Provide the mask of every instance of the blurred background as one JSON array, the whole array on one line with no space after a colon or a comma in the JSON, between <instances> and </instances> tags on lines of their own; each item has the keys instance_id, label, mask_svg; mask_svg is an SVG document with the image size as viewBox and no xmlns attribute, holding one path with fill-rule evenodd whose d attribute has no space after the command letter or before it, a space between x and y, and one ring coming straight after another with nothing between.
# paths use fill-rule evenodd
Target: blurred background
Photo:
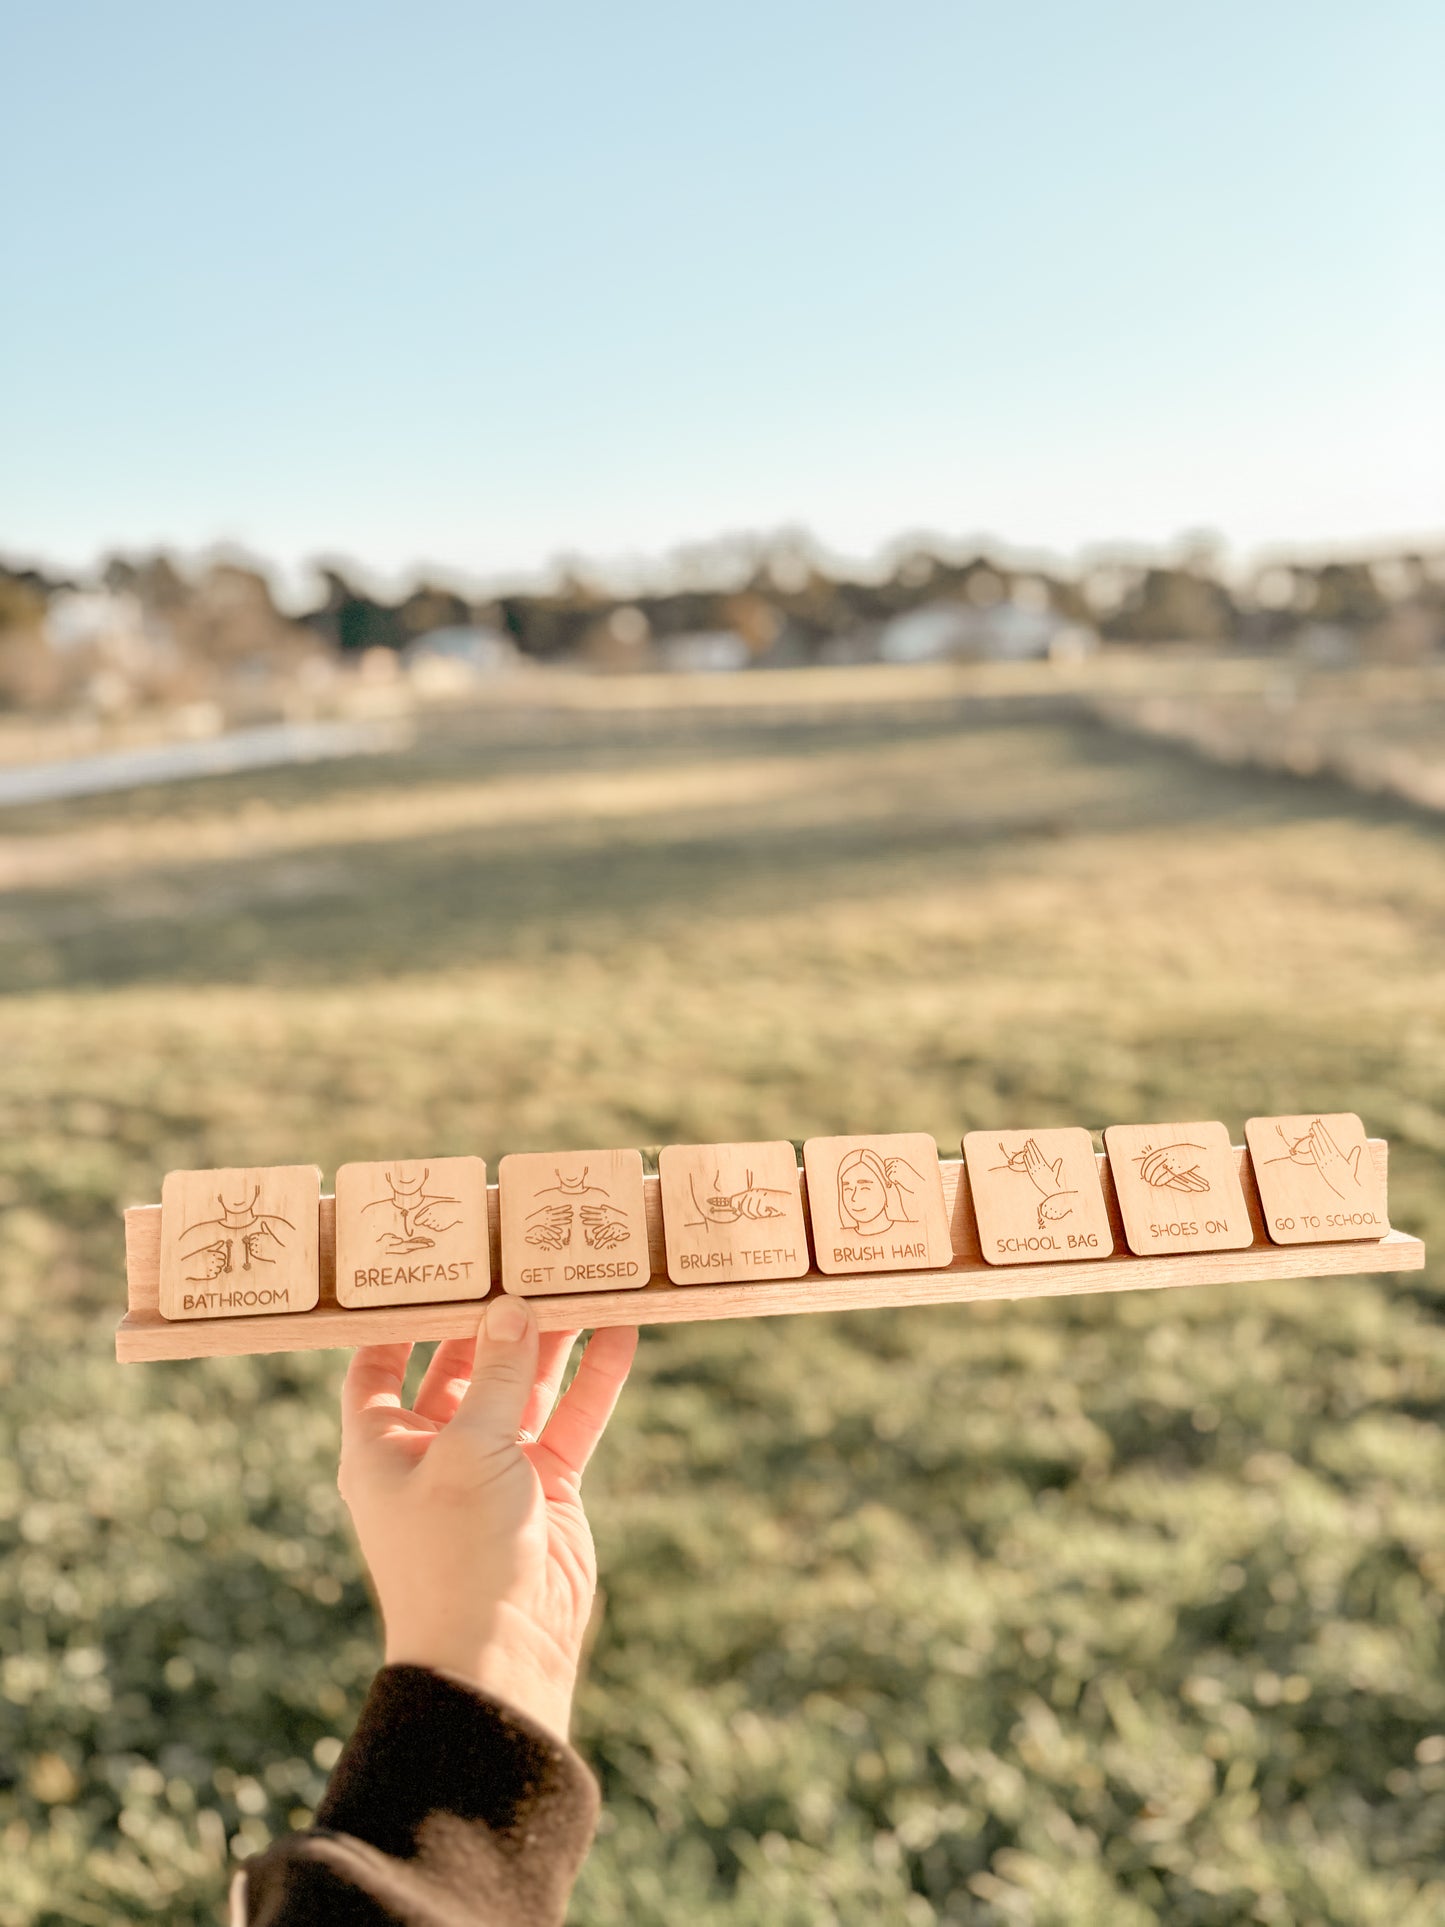
<instances>
[{"instance_id":1,"label":"blurred background","mask_svg":"<svg viewBox=\"0 0 1445 1927\"><path fill-rule=\"evenodd\" d=\"M950 1156L967 1128L1205 1116L1353 1108L1390 1143L1393 1221L1445 1236L1445 158L1439 10L1422 5L776 6L517 10L447 4L1 7L0 690L0 1923L219 1922L235 1862L310 1815L378 1657L372 1617L335 1491L337 1354L117 1368L111 1343L125 1297L119 1212L182 1167L356 1158L926 1128ZM571 1912L576 1923L1234 1927L1241 1922L1431 1927L1445 1916L1445 1331L1438 1269L1405 1276L653 1330L590 1487L605 1591L577 1732L604 1785L603 1825Z\"/></svg>"}]
</instances>

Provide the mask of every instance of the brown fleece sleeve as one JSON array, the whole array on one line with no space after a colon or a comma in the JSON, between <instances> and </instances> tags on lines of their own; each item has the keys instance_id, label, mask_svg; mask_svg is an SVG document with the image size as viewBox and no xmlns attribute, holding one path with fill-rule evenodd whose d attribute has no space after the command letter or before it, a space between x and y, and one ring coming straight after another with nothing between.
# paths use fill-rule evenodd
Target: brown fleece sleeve
<instances>
[{"instance_id":1,"label":"brown fleece sleeve","mask_svg":"<svg viewBox=\"0 0 1445 1927\"><path fill-rule=\"evenodd\" d=\"M233 1900L234 1918L250 1927L381 1927L558 1927L596 1824L597 1784L575 1751L500 1702L424 1668L394 1665L378 1672L354 1733L336 1766L312 1830L283 1838L245 1864Z\"/></svg>"}]
</instances>

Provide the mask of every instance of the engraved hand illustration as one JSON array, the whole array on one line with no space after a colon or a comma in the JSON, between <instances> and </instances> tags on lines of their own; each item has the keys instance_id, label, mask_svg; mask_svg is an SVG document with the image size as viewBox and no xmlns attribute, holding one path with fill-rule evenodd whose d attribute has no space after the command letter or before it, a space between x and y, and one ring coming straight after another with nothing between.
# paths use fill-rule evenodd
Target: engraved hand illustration
<instances>
[{"instance_id":1,"label":"engraved hand illustration","mask_svg":"<svg viewBox=\"0 0 1445 1927\"><path fill-rule=\"evenodd\" d=\"M884 1159L884 1169L887 1181L906 1197L923 1182L921 1174L904 1159L898 1155Z\"/></svg>"},{"instance_id":2,"label":"engraved hand illustration","mask_svg":"<svg viewBox=\"0 0 1445 1927\"><path fill-rule=\"evenodd\" d=\"M572 1209L570 1203L551 1206L544 1206L529 1216L529 1228L524 1235L524 1241L532 1246L555 1251L564 1249L571 1243Z\"/></svg>"},{"instance_id":3,"label":"engraved hand illustration","mask_svg":"<svg viewBox=\"0 0 1445 1927\"><path fill-rule=\"evenodd\" d=\"M1048 1198L1060 1190L1062 1182L1062 1158L1049 1165L1036 1141L1031 1136L1020 1150L1009 1155L1000 1141L999 1149L1005 1160L1005 1168L1027 1175L1044 1197Z\"/></svg>"},{"instance_id":4,"label":"engraved hand illustration","mask_svg":"<svg viewBox=\"0 0 1445 1927\"><path fill-rule=\"evenodd\" d=\"M232 1239L222 1238L200 1248L187 1259L188 1264L200 1263L202 1267L201 1273L187 1274L186 1283L210 1282L231 1270L232 1254Z\"/></svg>"},{"instance_id":5,"label":"engraved hand illustration","mask_svg":"<svg viewBox=\"0 0 1445 1927\"><path fill-rule=\"evenodd\" d=\"M262 1221L256 1228L244 1234L242 1241L244 1253L242 1270L250 1270L253 1263L264 1264L275 1264L275 1258L266 1256L262 1248L268 1239L280 1246L281 1240L266 1222Z\"/></svg>"},{"instance_id":6,"label":"engraved hand illustration","mask_svg":"<svg viewBox=\"0 0 1445 1927\"><path fill-rule=\"evenodd\" d=\"M1344 1198L1350 1185L1359 1186L1359 1163L1362 1147L1357 1144L1348 1156L1344 1155L1326 1126L1317 1117L1311 1125L1309 1134L1316 1167L1324 1181L1337 1196Z\"/></svg>"},{"instance_id":7,"label":"engraved hand illustration","mask_svg":"<svg viewBox=\"0 0 1445 1927\"><path fill-rule=\"evenodd\" d=\"M735 1193L723 1194L720 1190L720 1173L715 1173L714 1184L717 1190L700 1204L694 1188L694 1200L704 1217L716 1224L737 1222L741 1218L756 1220L779 1218L785 1214L783 1208L772 1200L786 1198L786 1192L775 1188L754 1187L752 1171L745 1173L745 1187Z\"/></svg>"},{"instance_id":8,"label":"engraved hand illustration","mask_svg":"<svg viewBox=\"0 0 1445 1927\"><path fill-rule=\"evenodd\" d=\"M443 1208L456 1202L450 1199L434 1199L426 1202L412 1216L412 1226L439 1235L443 1235L461 1223L461 1218L449 1216Z\"/></svg>"},{"instance_id":9,"label":"engraved hand illustration","mask_svg":"<svg viewBox=\"0 0 1445 1927\"><path fill-rule=\"evenodd\" d=\"M1291 1142L1279 1133L1286 1146L1286 1155L1289 1161L1303 1165L1313 1165L1329 1189L1342 1199L1348 1196L1350 1186L1358 1187L1360 1183L1359 1166L1362 1146L1356 1145L1348 1155L1343 1154L1323 1120L1316 1117L1303 1137Z\"/></svg>"},{"instance_id":10,"label":"engraved hand illustration","mask_svg":"<svg viewBox=\"0 0 1445 1927\"><path fill-rule=\"evenodd\" d=\"M1037 1222L1039 1231L1043 1231L1049 1222L1058 1222L1069 1216L1073 1208L1073 1200L1078 1196L1076 1191L1067 1190L1058 1192L1042 1199L1037 1208Z\"/></svg>"},{"instance_id":11,"label":"engraved hand illustration","mask_svg":"<svg viewBox=\"0 0 1445 1927\"><path fill-rule=\"evenodd\" d=\"M1208 1180L1203 1177L1189 1154L1201 1151L1203 1147L1190 1143L1180 1143L1149 1150L1140 1159L1140 1173L1144 1182L1154 1188L1167 1188L1195 1194L1204 1193L1211 1189Z\"/></svg>"},{"instance_id":12,"label":"engraved hand illustration","mask_svg":"<svg viewBox=\"0 0 1445 1927\"><path fill-rule=\"evenodd\" d=\"M584 1238L589 1247L596 1250L608 1250L626 1241L628 1235L625 1216L610 1206L586 1205L581 1208Z\"/></svg>"},{"instance_id":13,"label":"engraved hand illustration","mask_svg":"<svg viewBox=\"0 0 1445 1927\"><path fill-rule=\"evenodd\" d=\"M405 1166L386 1172L387 1195L374 1199L363 1208L366 1212L378 1211L398 1227L376 1231L376 1241L388 1256L402 1256L434 1247L437 1237L455 1228L461 1221L460 1215L451 1216L447 1208L460 1205L455 1196L428 1193L425 1188L431 1172L425 1167L417 1174Z\"/></svg>"}]
</instances>

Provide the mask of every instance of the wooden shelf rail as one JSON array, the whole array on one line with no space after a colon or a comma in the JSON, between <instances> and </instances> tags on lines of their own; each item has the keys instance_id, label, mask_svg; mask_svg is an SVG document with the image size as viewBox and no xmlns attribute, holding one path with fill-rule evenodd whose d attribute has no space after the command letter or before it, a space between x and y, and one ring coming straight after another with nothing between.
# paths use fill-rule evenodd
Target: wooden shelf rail
<instances>
[{"instance_id":1,"label":"wooden shelf rail","mask_svg":"<svg viewBox=\"0 0 1445 1927\"><path fill-rule=\"evenodd\" d=\"M1002 1267L983 1261L962 1159L941 1160L955 1256L947 1269L843 1276L813 1272L782 1281L677 1286L666 1277L658 1179L645 1179L652 1278L643 1288L532 1297L542 1330L566 1329L1069 1295L1421 1269L1426 1251L1420 1239L1394 1230L1378 1241L1279 1246L1267 1240L1249 1154L1235 1150L1256 1241L1244 1249L1152 1259L1128 1253L1107 1158L1097 1154L1117 1250L1111 1258ZM478 1321L478 1300L347 1310L335 1297L334 1199L324 1195L320 1208L320 1302L306 1313L168 1321L158 1312L160 1205L134 1206L125 1212L129 1301L116 1335L117 1359L128 1362L341 1347L398 1340L426 1340L473 1333ZM491 1185L488 1204L494 1276L500 1276L497 1186ZM1386 1172L1388 1144L1371 1138L1368 1148L1383 1181Z\"/></svg>"}]
</instances>

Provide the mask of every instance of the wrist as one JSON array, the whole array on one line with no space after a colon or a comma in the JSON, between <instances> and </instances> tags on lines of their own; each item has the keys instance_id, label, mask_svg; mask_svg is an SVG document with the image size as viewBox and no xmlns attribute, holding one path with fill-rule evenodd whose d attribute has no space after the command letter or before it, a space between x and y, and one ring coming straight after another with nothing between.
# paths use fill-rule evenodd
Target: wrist
<instances>
[{"instance_id":1,"label":"wrist","mask_svg":"<svg viewBox=\"0 0 1445 1927\"><path fill-rule=\"evenodd\" d=\"M576 1669L548 1644L541 1651L523 1629L514 1628L504 1632L497 1631L477 1642L388 1634L384 1651L387 1665L419 1665L493 1697L528 1717L564 1743L568 1738Z\"/></svg>"}]
</instances>

